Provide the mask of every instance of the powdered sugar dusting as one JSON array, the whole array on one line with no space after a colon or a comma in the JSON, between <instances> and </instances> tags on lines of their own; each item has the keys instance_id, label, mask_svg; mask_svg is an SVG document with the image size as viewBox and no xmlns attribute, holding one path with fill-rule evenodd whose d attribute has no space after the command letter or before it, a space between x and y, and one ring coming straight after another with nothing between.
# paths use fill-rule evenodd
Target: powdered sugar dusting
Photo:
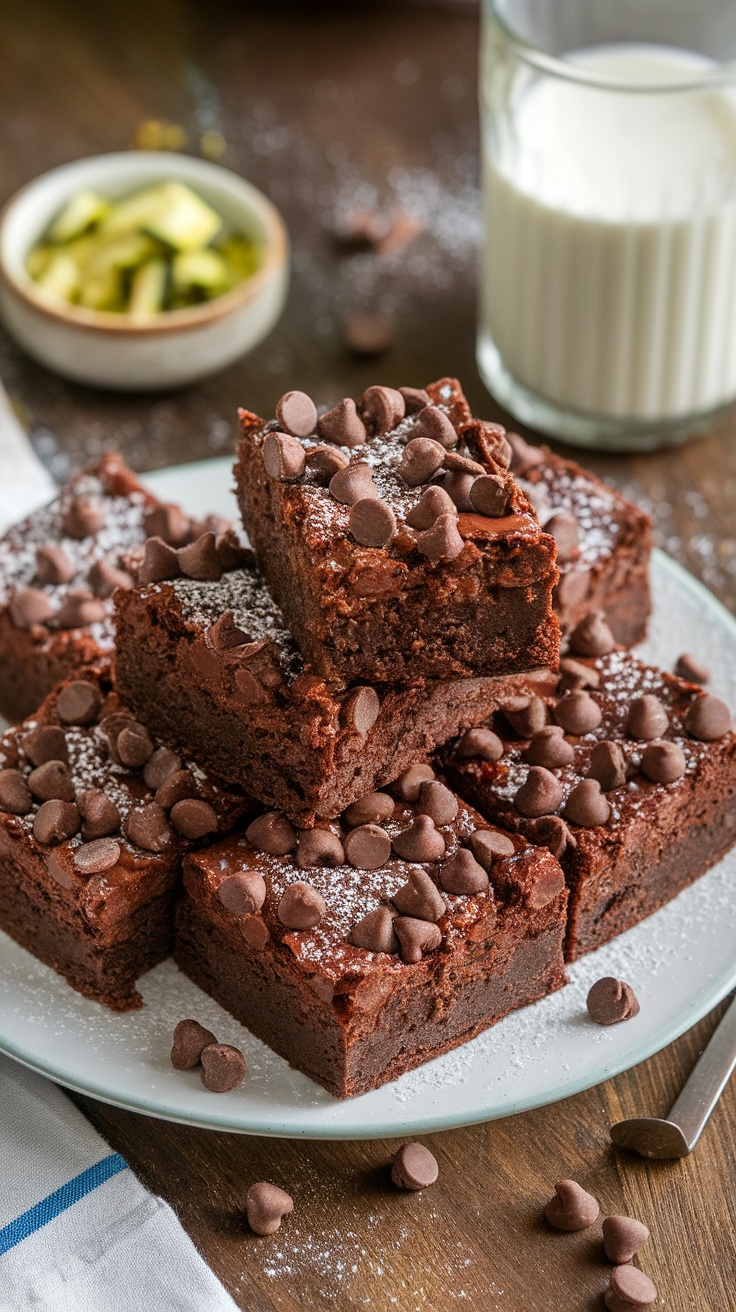
<instances>
[{"instance_id":1,"label":"powdered sugar dusting","mask_svg":"<svg viewBox=\"0 0 736 1312\"><path fill-rule=\"evenodd\" d=\"M219 582L198 583L183 577L169 582L180 604L184 618L200 631L207 630L225 611L231 611L239 628L249 635L249 641L270 640L276 648L283 675L293 677L303 669L303 662L296 646L285 624L281 611L272 598L262 578L254 569L239 569L223 575Z\"/></svg>"}]
</instances>

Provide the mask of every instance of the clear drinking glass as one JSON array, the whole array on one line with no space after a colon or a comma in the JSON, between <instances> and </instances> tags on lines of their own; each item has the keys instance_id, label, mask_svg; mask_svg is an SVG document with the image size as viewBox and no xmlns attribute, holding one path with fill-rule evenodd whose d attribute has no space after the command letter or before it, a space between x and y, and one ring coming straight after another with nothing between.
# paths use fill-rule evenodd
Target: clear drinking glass
<instances>
[{"instance_id":1,"label":"clear drinking glass","mask_svg":"<svg viewBox=\"0 0 736 1312\"><path fill-rule=\"evenodd\" d=\"M736 0L484 0L481 94L485 228L481 283L478 359L481 376L500 402L527 424L582 446L644 450L679 442L707 427L736 397Z\"/></svg>"}]
</instances>

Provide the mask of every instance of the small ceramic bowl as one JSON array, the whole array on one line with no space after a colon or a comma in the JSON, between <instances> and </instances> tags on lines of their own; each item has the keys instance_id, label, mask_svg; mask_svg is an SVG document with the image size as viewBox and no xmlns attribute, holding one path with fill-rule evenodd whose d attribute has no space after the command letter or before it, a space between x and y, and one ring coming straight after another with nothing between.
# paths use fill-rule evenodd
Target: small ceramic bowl
<instances>
[{"instance_id":1,"label":"small ceramic bowl","mask_svg":"<svg viewBox=\"0 0 736 1312\"><path fill-rule=\"evenodd\" d=\"M231 171L197 158L173 153L132 151L92 157L55 168L26 185L11 198L0 215L0 313L10 333L29 354L48 367L75 381L109 389L152 390L181 386L218 371L249 351L269 333L282 311L288 284L288 236L279 212L261 192ZM131 322L125 315L50 302L25 269L26 257L72 192L89 187L115 199L164 179L184 182L211 204L228 226L258 241L264 251L259 271L220 297L193 307L166 312L144 324Z\"/></svg>"}]
</instances>

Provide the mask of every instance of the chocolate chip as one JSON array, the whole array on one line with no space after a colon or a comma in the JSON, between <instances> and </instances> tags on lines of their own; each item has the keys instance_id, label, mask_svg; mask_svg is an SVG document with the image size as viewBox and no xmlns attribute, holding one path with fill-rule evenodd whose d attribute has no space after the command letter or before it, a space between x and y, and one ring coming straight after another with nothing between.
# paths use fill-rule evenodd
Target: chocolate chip
<instances>
[{"instance_id":1,"label":"chocolate chip","mask_svg":"<svg viewBox=\"0 0 736 1312\"><path fill-rule=\"evenodd\" d=\"M392 1182L400 1189L418 1191L428 1187L436 1182L439 1173L438 1164L432 1153L421 1144L412 1142L402 1145L394 1157L391 1173Z\"/></svg>"},{"instance_id":2,"label":"chocolate chip","mask_svg":"<svg viewBox=\"0 0 736 1312\"><path fill-rule=\"evenodd\" d=\"M508 432L505 436L512 450L511 469L515 472L520 472L524 469L529 469L543 462L545 457L544 449L528 443L518 434L514 432Z\"/></svg>"},{"instance_id":3,"label":"chocolate chip","mask_svg":"<svg viewBox=\"0 0 736 1312\"><path fill-rule=\"evenodd\" d=\"M146 851L157 852L166 851L172 844L173 832L168 822L163 808L155 801L132 810L128 815L125 826L126 835L131 842Z\"/></svg>"},{"instance_id":4,"label":"chocolate chip","mask_svg":"<svg viewBox=\"0 0 736 1312\"><path fill-rule=\"evenodd\" d=\"M596 744L592 750L587 774L589 778L597 781L604 792L608 792L625 784L627 776L626 758L620 744L614 741L604 741Z\"/></svg>"},{"instance_id":5,"label":"chocolate chip","mask_svg":"<svg viewBox=\"0 0 736 1312\"><path fill-rule=\"evenodd\" d=\"M633 699L626 718L625 730L631 737L646 741L661 737L666 733L669 723L667 713L658 698L652 694L644 694Z\"/></svg>"},{"instance_id":6,"label":"chocolate chip","mask_svg":"<svg viewBox=\"0 0 736 1312\"><path fill-rule=\"evenodd\" d=\"M143 519L143 526L147 537L162 539L164 543L176 548L185 544L189 537L192 527L189 519L178 505L171 503L163 503L148 510Z\"/></svg>"},{"instance_id":7,"label":"chocolate chip","mask_svg":"<svg viewBox=\"0 0 736 1312\"><path fill-rule=\"evenodd\" d=\"M189 840L197 840L217 832L218 826L217 815L212 806L202 800L194 798L187 798L177 802L171 810L170 815L171 824L180 835Z\"/></svg>"},{"instance_id":8,"label":"chocolate chip","mask_svg":"<svg viewBox=\"0 0 736 1312\"><path fill-rule=\"evenodd\" d=\"M569 640L571 650L578 655L585 657L596 657L608 654L614 650L616 643L603 611L599 610L590 613L583 618L572 631Z\"/></svg>"},{"instance_id":9,"label":"chocolate chip","mask_svg":"<svg viewBox=\"0 0 736 1312\"><path fill-rule=\"evenodd\" d=\"M488 873L468 849L460 848L454 857L442 865L440 872L440 886L445 892L456 895L470 896L486 891L489 886Z\"/></svg>"},{"instance_id":10,"label":"chocolate chip","mask_svg":"<svg viewBox=\"0 0 736 1312\"><path fill-rule=\"evenodd\" d=\"M293 1200L285 1191L270 1183L260 1182L251 1186L246 1196L246 1213L250 1228L257 1234L263 1236L275 1233L280 1227L282 1217L293 1210Z\"/></svg>"},{"instance_id":11,"label":"chocolate chip","mask_svg":"<svg viewBox=\"0 0 736 1312\"><path fill-rule=\"evenodd\" d=\"M181 758L167 747L158 747L146 762L143 774L144 781L149 788L155 791L165 782L168 777L181 769Z\"/></svg>"},{"instance_id":12,"label":"chocolate chip","mask_svg":"<svg viewBox=\"0 0 736 1312\"><path fill-rule=\"evenodd\" d=\"M425 438L415 438L407 443L396 471L399 477L410 487L419 486L427 482L442 467L446 453L443 447L436 441ZM445 494L450 502L450 498Z\"/></svg>"},{"instance_id":13,"label":"chocolate chip","mask_svg":"<svg viewBox=\"0 0 736 1312\"><path fill-rule=\"evenodd\" d=\"M329 830L318 829L300 831L297 839L296 863L298 867L303 869L315 867L336 867L345 863L345 853L342 844L336 834Z\"/></svg>"},{"instance_id":14,"label":"chocolate chip","mask_svg":"<svg viewBox=\"0 0 736 1312\"><path fill-rule=\"evenodd\" d=\"M347 347L358 356L373 358L384 354L394 343L394 325L392 319L385 315L367 312L360 312L345 316L342 325L343 337Z\"/></svg>"},{"instance_id":15,"label":"chocolate chip","mask_svg":"<svg viewBox=\"0 0 736 1312\"><path fill-rule=\"evenodd\" d=\"M430 816L419 814L409 828L396 836L393 840L393 851L405 860L427 862L438 860L445 854L445 838L438 832Z\"/></svg>"},{"instance_id":16,"label":"chocolate chip","mask_svg":"<svg viewBox=\"0 0 736 1312\"><path fill-rule=\"evenodd\" d=\"M448 787L438 781L424 781L420 786L418 802L418 811L429 816L438 827L450 824L457 816L459 808L458 800Z\"/></svg>"},{"instance_id":17,"label":"chocolate chip","mask_svg":"<svg viewBox=\"0 0 736 1312\"><path fill-rule=\"evenodd\" d=\"M111 758L115 764L121 764L117 752L117 738L124 727L138 724L129 712L123 711L115 711L105 715L99 723L96 734L105 744Z\"/></svg>"},{"instance_id":18,"label":"chocolate chip","mask_svg":"<svg viewBox=\"0 0 736 1312\"><path fill-rule=\"evenodd\" d=\"M202 1084L207 1090L220 1093L228 1092L240 1085L247 1074L247 1067L242 1052L234 1046L213 1042L202 1049L200 1056Z\"/></svg>"},{"instance_id":19,"label":"chocolate chip","mask_svg":"<svg viewBox=\"0 0 736 1312\"><path fill-rule=\"evenodd\" d=\"M62 529L65 534L77 540L81 540L97 533L102 529L105 523L105 517L100 504L96 498L88 495L79 495L72 498L65 511L62 520Z\"/></svg>"},{"instance_id":20,"label":"chocolate chip","mask_svg":"<svg viewBox=\"0 0 736 1312\"><path fill-rule=\"evenodd\" d=\"M328 483L336 473L347 467L349 460L338 447L321 445L306 451L306 467L320 483Z\"/></svg>"},{"instance_id":21,"label":"chocolate chip","mask_svg":"<svg viewBox=\"0 0 736 1312\"><path fill-rule=\"evenodd\" d=\"M430 528L418 533L416 541L417 548L428 560L435 561L443 559L454 560L463 550L464 542L458 530L456 518L449 514L441 514Z\"/></svg>"},{"instance_id":22,"label":"chocolate chip","mask_svg":"<svg viewBox=\"0 0 736 1312\"><path fill-rule=\"evenodd\" d=\"M399 944L393 929L394 916L388 907L381 906L368 913L350 931L348 942L352 945L371 952L392 953L398 951Z\"/></svg>"},{"instance_id":23,"label":"chocolate chip","mask_svg":"<svg viewBox=\"0 0 736 1312\"><path fill-rule=\"evenodd\" d=\"M494 860L500 858L506 858L514 855L516 848L510 837L495 830L483 829L477 829L469 836L469 844L474 856L486 871L490 871Z\"/></svg>"},{"instance_id":24,"label":"chocolate chip","mask_svg":"<svg viewBox=\"0 0 736 1312\"><path fill-rule=\"evenodd\" d=\"M405 404L406 414L411 415L415 414L427 406L431 405L431 399L428 392L422 389L407 387L402 387L398 389L404 400Z\"/></svg>"},{"instance_id":25,"label":"chocolate chip","mask_svg":"<svg viewBox=\"0 0 736 1312\"><path fill-rule=\"evenodd\" d=\"M66 725L88 725L96 720L102 704L102 698L98 689L93 683L83 680L75 680L63 687L57 696L56 710L60 720Z\"/></svg>"},{"instance_id":26,"label":"chocolate chip","mask_svg":"<svg viewBox=\"0 0 736 1312\"><path fill-rule=\"evenodd\" d=\"M627 1264L648 1240L651 1232L642 1222L625 1216L613 1215L605 1218L602 1224L604 1250L607 1258L617 1264Z\"/></svg>"},{"instance_id":27,"label":"chocolate chip","mask_svg":"<svg viewBox=\"0 0 736 1312\"><path fill-rule=\"evenodd\" d=\"M10 768L0 770L0 809L9 813L22 816L30 813L33 806L32 796L19 770Z\"/></svg>"},{"instance_id":28,"label":"chocolate chip","mask_svg":"<svg viewBox=\"0 0 736 1312\"><path fill-rule=\"evenodd\" d=\"M711 676L711 670L690 653L683 653L678 659L675 666L675 672L677 676L687 681L703 685L709 683Z\"/></svg>"},{"instance_id":29,"label":"chocolate chip","mask_svg":"<svg viewBox=\"0 0 736 1312\"><path fill-rule=\"evenodd\" d=\"M425 954L434 951L442 944L442 934L437 925L427 921L411 917L399 916L394 920L394 931L399 941L402 958L406 963L413 964L420 962Z\"/></svg>"},{"instance_id":30,"label":"chocolate chip","mask_svg":"<svg viewBox=\"0 0 736 1312\"><path fill-rule=\"evenodd\" d=\"M552 814L560 805L564 795L562 785L557 777L544 767L532 766L529 770L525 781L517 791L514 798L515 809L522 815L529 818Z\"/></svg>"},{"instance_id":31,"label":"chocolate chip","mask_svg":"<svg viewBox=\"0 0 736 1312\"><path fill-rule=\"evenodd\" d=\"M93 596L92 592L87 589L74 589L67 592L50 622L51 627L59 629L71 629L88 627L105 619L107 613L103 602Z\"/></svg>"},{"instance_id":32,"label":"chocolate chip","mask_svg":"<svg viewBox=\"0 0 736 1312\"><path fill-rule=\"evenodd\" d=\"M196 581L206 582L219 581L222 575L222 567L218 554L215 534L211 532L206 532L190 544L178 549L177 555L181 571L186 577Z\"/></svg>"},{"instance_id":33,"label":"chocolate chip","mask_svg":"<svg viewBox=\"0 0 736 1312\"><path fill-rule=\"evenodd\" d=\"M87 875L102 873L110 869L117 864L120 856L120 844L111 837L104 837L84 843L74 850L73 861L76 870Z\"/></svg>"},{"instance_id":34,"label":"chocolate chip","mask_svg":"<svg viewBox=\"0 0 736 1312\"><path fill-rule=\"evenodd\" d=\"M640 1006L632 988L626 983L613 977L604 977L594 983L587 995L586 1004L589 1015L599 1025L607 1026L631 1019L639 1013Z\"/></svg>"},{"instance_id":35,"label":"chocolate chip","mask_svg":"<svg viewBox=\"0 0 736 1312\"><path fill-rule=\"evenodd\" d=\"M574 786L569 795L563 813L565 818L581 827L595 827L606 824L610 818L611 808L601 790L601 785L596 779L588 777Z\"/></svg>"},{"instance_id":36,"label":"chocolate chip","mask_svg":"<svg viewBox=\"0 0 736 1312\"><path fill-rule=\"evenodd\" d=\"M251 642L251 636L237 624L233 612L229 610L219 615L216 621L205 631L205 643L211 649L219 653L245 646Z\"/></svg>"},{"instance_id":37,"label":"chocolate chip","mask_svg":"<svg viewBox=\"0 0 736 1312\"><path fill-rule=\"evenodd\" d=\"M658 1294L657 1288L653 1281L640 1269L630 1264L616 1266L611 1275L611 1285L610 1292L614 1294L618 1301L618 1305L628 1309L647 1308L656 1301ZM615 1312L616 1304L609 1303L609 1309L613 1308Z\"/></svg>"},{"instance_id":38,"label":"chocolate chip","mask_svg":"<svg viewBox=\"0 0 736 1312\"><path fill-rule=\"evenodd\" d=\"M130 574L115 567L107 561L103 559L94 563L89 571L88 578L94 597L104 600L112 596L116 589L129 590L133 587L133 580Z\"/></svg>"},{"instance_id":39,"label":"chocolate chip","mask_svg":"<svg viewBox=\"0 0 736 1312\"><path fill-rule=\"evenodd\" d=\"M49 725L41 725L27 733L22 740L23 751L34 766L39 766L50 760L62 761L68 763L68 748L64 731L57 726Z\"/></svg>"},{"instance_id":40,"label":"chocolate chip","mask_svg":"<svg viewBox=\"0 0 736 1312\"><path fill-rule=\"evenodd\" d=\"M702 741L715 741L726 735L732 729L732 717L730 709L725 702L713 694L706 693L699 696L690 704L684 718L684 726L691 736Z\"/></svg>"},{"instance_id":41,"label":"chocolate chip","mask_svg":"<svg viewBox=\"0 0 736 1312\"><path fill-rule=\"evenodd\" d=\"M326 913L327 908L324 899L317 889L307 883L299 881L287 887L278 904L277 915L282 924L288 928L302 930L312 928L320 922Z\"/></svg>"},{"instance_id":42,"label":"chocolate chip","mask_svg":"<svg viewBox=\"0 0 736 1312\"><path fill-rule=\"evenodd\" d=\"M337 472L331 479L329 485L330 494L339 502L348 506L352 506L358 501L371 497L378 498L378 492L373 482L371 468L367 462L359 461L351 464Z\"/></svg>"},{"instance_id":43,"label":"chocolate chip","mask_svg":"<svg viewBox=\"0 0 736 1312\"><path fill-rule=\"evenodd\" d=\"M463 513L472 513L474 509L470 496L473 485L476 480L476 475L470 473L449 471L446 475L442 486L451 498L457 510Z\"/></svg>"},{"instance_id":44,"label":"chocolate chip","mask_svg":"<svg viewBox=\"0 0 736 1312\"><path fill-rule=\"evenodd\" d=\"M252 821L245 832L245 836L254 848L269 855L284 856L294 851L297 843L296 831L287 818L280 811L270 811Z\"/></svg>"},{"instance_id":45,"label":"chocolate chip","mask_svg":"<svg viewBox=\"0 0 736 1312\"><path fill-rule=\"evenodd\" d=\"M278 421L285 433L298 438L307 438L316 430L318 416L316 407L310 396L301 391L296 390L285 393L278 401L275 410Z\"/></svg>"},{"instance_id":46,"label":"chocolate chip","mask_svg":"<svg viewBox=\"0 0 736 1312\"><path fill-rule=\"evenodd\" d=\"M470 500L474 509L482 515L490 517L503 517L507 512L509 500L509 491L505 479L498 475L484 474L475 479L470 489Z\"/></svg>"},{"instance_id":47,"label":"chocolate chip","mask_svg":"<svg viewBox=\"0 0 736 1312\"><path fill-rule=\"evenodd\" d=\"M558 861L568 847L575 848L577 844L569 828L561 818L553 815L536 818L530 822L525 829L525 836L535 845L547 848Z\"/></svg>"},{"instance_id":48,"label":"chocolate chip","mask_svg":"<svg viewBox=\"0 0 736 1312\"><path fill-rule=\"evenodd\" d=\"M642 754L640 766L641 772L653 782L665 784L674 782L684 774L686 767L686 758L681 748L675 743L667 741L655 741L647 746Z\"/></svg>"},{"instance_id":49,"label":"chocolate chip","mask_svg":"<svg viewBox=\"0 0 736 1312\"><path fill-rule=\"evenodd\" d=\"M560 673L566 688L574 690L587 687L598 688L600 684L600 673L593 667L568 657L563 657L560 661Z\"/></svg>"},{"instance_id":50,"label":"chocolate chip","mask_svg":"<svg viewBox=\"0 0 736 1312\"><path fill-rule=\"evenodd\" d=\"M14 592L9 601L8 606L10 617L15 627L21 630L27 630L36 625L45 624L55 613L55 608L44 592L37 588L31 587L23 587Z\"/></svg>"},{"instance_id":51,"label":"chocolate chip","mask_svg":"<svg viewBox=\"0 0 736 1312\"><path fill-rule=\"evenodd\" d=\"M392 509L385 503L374 497L360 499L352 505L349 520L349 531L360 546L372 548L384 548L388 546L396 531L396 518Z\"/></svg>"},{"instance_id":52,"label":"chocolate chip","mask_svg":"<svg viewBox=\"0 0 736 1312\"><path fill-rule=\"evenodd\" d=\"M392 900L397 910L403 915L424 921L437 922L444 914L446 910L445 902L433 881L426 871L419 867L413 867L408 874L407 882L393 895Z\"/></svg>"},{"instance_id":53,"label":"chocolate chip","mask_svg":"<svg viewBox=\"0 0 736 1312\"><path fill-rule=\"evenodd\" d=\"M484 476L486 472L485 467L471 458L456 451L445 451L443 461L445 470L457 473L466 473L472 475L476 481L479 476Z\"/></svg>"},{"instance_id":54,"label":"chocolate chip","mask_svg":"<svg viewBox=\"0 0 736 1312\"><path fill-rule=\"evenodd\" d=\"M36 553L36 582L41 585L58 585L68 583L74 575L75 571L74 564L66 552L59 546L51 545L38 547Z\"/></svg>"},{"instance_id":55,"label":"chocolate chip","mask_svg":"<svg viewBox=\"0 0 736 1312\"><path fill-rule=\"evenodd\" d=\"M241 918L240 927L243 938L250 947L257 951L262 951L270 940L270 934L268 928L261 917L253 915L247 915Z\"/></svg>"},{"instance_id":56,"label":"chocolate chip","mask_svg":"<svg viewBox=\"0 0 736 1312\"><path fill-rule=\"evenodd\" d=\"M341 713L341 717L344 725L363 736L367 735L376 723L380 709L380 698L373 687L365 686L355 690L343 705Z\"/></svg>"},{"instance_id":57,"label":"chocolate chip","mask_svg":"<svg viewBox=\"0 0 736 1312\"><path fill-rule=\"evenodd\" d=\"M525 905L533 911L542 909L565 890L565 879L562 869L555 864L548 867L538 868L531 873L529 885L525 892Z\"/></svg>"},{"instance_id":58,"label":"chocolate chip","mask_svg":"<svg viewBox=\"0 0 736 1312\"><path fill-rule=\"evenodd\" d=\"M399 800L412 803L418 800L421 787L424 782L435 778L434 770L428 764L417 764L410 767L394 781L392 788L395 795Z\"/></svg>"},{"instance_id":59,"label":"chocolate chip","mask_svg":"<svg viewBox=\"0 0 736 1312\"><path fill-rule=\"evenodd\" d=\"M37 842L44 845L53 845L71 838L78 832L80 821L79 811L74 803L56 799L43 802L36 814L33 827L33 835Z\"/></svg>"},{"instance_id":60,"label":"chocolate chip","mask_svg":"<svg viewBox=\"0 0 736 1312\"><path fill-rule=\"evenodd\" d=\"M584 690L577 690L569 693L553 707L553 715L556 722L567 732L573 735L582 735L590 732L600 725L602 718L602 712L598 703Z\"/></svg>"},{"instance_id":61,"label":"chocolate chip","mask_svg":"<svg viewBox=\"0 0 736 1312\"><path fill-rule=\"evenodd\" d=\"M177 1024L173 1033L173 1044L170 1056L172 1066L178 1070L186 1070L191 1069L198 1065L204 1048L217 1043L215 1035L196 1021L192 1019L185 1019Z\"/></svg>"},{"instance_id":62,"label":"chocolate chip","mask_svg":"<svg viewBox=\"0 0 736 1312\"><path fill-rule=\"evenodd\" d=\"M440 443L441 446L448 450L456 446L458 439L458 434L448 416L434 405L430 405L421 409L417 416L413 432L415 437L429 438Z\"/></svg>"},{"instance_id":63,"label":"chocolate chip","mask_svg":"<svg viewBox=\"0 0 736 1312\"><path fill-rule=\"evenodd\" d=\"M77 801L82 817L82 838L90 841L110 836L119 830L121 821L119 810L115 804L101 789L91 789L84 792Z\"/></svg>"},{"instance_id":64,"label":"chocolate chip","mask_svg":"<svg viewBox=\"0 0 736 1312\"><path fill-rule=\"evenodd\" d=\"M351 448L364 444L367 438L365 425L357 413L355 403L352 398L345 398L320 417L317 426L317 432L324 441Z\"/></svg>"},{"instance_id":65,"label":"chocolate chip","mask_svg":"<svg viewBox=\"0 0 736 1312\"><path fill-rule=\"evenodd\" d=\"M343 821L350 826L355 826L380 823L390 818L394 811L394 800L385 792L370 792L351 804L343 813Z\"/></svg>"},{"instance_id":66,"label":"chocolate chip","mask_svg":"<svg viewBox=\"0 0 736 1312\"><path fill-rule=\"evenodd\" d=\"M138 583L144 585L176 578L183 574L177 551L174 547L170 546L159 536L152 536L146 541L142 561L138 569Z\"/></svg>"},{"instance_id":67,"label":"chocolate chip","mask_svg":"<svg viewBox=\"0 0 736 1312\"><path fill-rule=\"evenodd\" d=\"M368 430L373 434L382 435L396 428L405 416L405 400L398 390L388 387L375 385L366 389L361 398L359 406L360 414Z\"/></svg>"},{"instance_id":68,"label":"chocolate chip","mask_svg":"<svg viewBox=\"0 0 736 1312\"><path fill-rule=\"evenodd\" d=\"M30 772L27 782L28 787L33 796L43 801L54 799L70 802L75 799L75 790L68 765L62 761L50 760Z\"/></svg>"},{"instance_id":69,"label":"chocolate chip","mask_svg":"<svg viewBox=\"0 0 736 1312\"><path fill-rule=\"evenodd\" d=\"M346 836L344 842L345 854L349 862L354 868L368 870L377 870L385 865L391 855L391 841L385 830L373 823L367 823L352 829Z\"/></svg>"},{"instance_id":70,"label":"chocolate chip","mask_svg":"<svg viewBox=\"0 0 736 1312\"><path fill-rule=\"evenodd\" d=\"M425 489L419 501L407 515L405 521L408 526L420 530L429 529L441 515L457 516L457 510L448 493L439 485L433 485Z\"/></svg>"},{"instance_id":71,"label":"chocolate chip","mask_svg":"<svg viewBox=\"0 0 736 1312\"><path fill-rule=\"evenodd\" d=\"M266 884L262 875L256 871L244 870L227 877L219 886L217 891L219 899L228 911L239 917L246 915L256 915L261 909L265 901L266 893Z\"/></svg>"},{"instance_id":72,"label":"chocolate chip","mask_svg":"<svg viewBox=\"0 0 736 1312\"><path fill-rule=\"evenodd\" d=\"M549 1224L559 1231L576 1232L589 1228L598 1218L600 1209L597 1200L572 1179L564 1179L555 1184L555 1194L546 1207L544 1214Z\"/></svg>"},{"instance_id":73,"label":"chocolate chip","mask_svg":"<svg viewBox=\"0 0 736 1312\"><path fill-rule=\"evenodd\" d=\"M197 783L191 771L185 769L177 771L168 775L156 791L155 800L164 810L169 810L179 802L188 798L196 798L199 791Z\"/></svg>"},{"instance_id":74,"label":"chocolate chip","mask_svg":"<svg viewBox=\"0 0 736 1312\"><path fill-rule=\"evenodd\" d=\"M272 432L265 437L262 450L264 466L269 477L277 481L286 482L296 480L303 474L306 462L305 450L296 438L284 433Z\"/></svg>"},{"instance_id":75,"label":"chocolate chip","mask_svg":"<svg viewBox=\"0 0 736 1312\"><path fill-rule=\"evenodd\" d=\"M574 763L575 753L572 745L565 740L563 728L559 725L547 725L540 732L534 735L523 755L523 760L531 765L542 766L548 769L560 768Z\"/></svg>"},{"instance_id":76,"label":"chocolate chip","mask_svg":"<svg viewBox=\"0 0 736 1312\"><path fill-rule=\"evenodd\" d=\"M148 762L153 752L153 744L147 731L143 725L133 724L122 729L116 740L116 747L121 763L130 768L141 768Z\"/></svg>"},{"instance_id":77,"label":"chocolate chip","mask_svg":"<svg viewBox=\"0 0 736 1312\"><path fill-rule=\"evenodd\" d=\"M545 703L539 696L525 697L520 696L506 700L501 705L501 710L517 734L524 738L529 738L539 733L544 727L547 721L547 708Z\"/></svg>"},{"instance_id":78,"label":"chocolate chip","mask_svg":"<svg viewBox=\"0 0 736 1312\"><path fill-rule=\"evenodd\" d=\"M572 514L566 511L557 511L544 523L544 532L554 537L557 544L557 558L559 563L567 563L575 559L579 554L579 531L577 522Z\"/></svg>"},{"instance_id":79,"label":"chocolate chip","mask_svg":"<svg viewBox=\"0 0 736 1312\"><path fill-rule=\"evenodd\" d=\"M466 731L459 740L456 750L457 755L463 758L473 759L478 758L493 762L500 760L503 754L504 749L502 741L490 728L474 728Z\"/></svg>"}]
</instances>

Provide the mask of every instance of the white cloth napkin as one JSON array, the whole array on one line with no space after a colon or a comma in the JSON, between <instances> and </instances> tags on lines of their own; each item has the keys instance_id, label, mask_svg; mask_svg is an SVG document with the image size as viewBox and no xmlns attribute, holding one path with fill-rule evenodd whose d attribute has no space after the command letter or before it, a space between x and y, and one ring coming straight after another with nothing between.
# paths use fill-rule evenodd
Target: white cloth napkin
<instances>
[{"instance_id":1,"label":"white cloth napkin","mask_svg":"<svg viewBox=\"0 0 736 1312\"><path fill-rule=\"evenodd\" d=\"M13 411L4 388L0 385L0 532L52 498L56 489L53 479L34 454L20 423Z\"/></svg>"}]
</instances>

